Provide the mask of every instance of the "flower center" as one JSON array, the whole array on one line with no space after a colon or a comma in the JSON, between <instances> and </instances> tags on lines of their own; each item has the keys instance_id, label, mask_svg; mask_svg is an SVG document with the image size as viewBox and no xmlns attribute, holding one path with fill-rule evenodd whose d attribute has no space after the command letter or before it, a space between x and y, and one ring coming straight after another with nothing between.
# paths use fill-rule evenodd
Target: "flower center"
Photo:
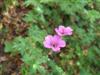
<instances>
[{"instance_id":1,"label":"flower center","mask_svg":"<svg viewBox=\"0 0 100 75\"><path fill-rule=\"evenodd\" d=\"M54 41L53 40L52 45L53 47L57 47L57 43Z\"/></svg>"},{"instance_id":2,"label":"flower center","mask_svg":"<svg viewBox=\"0 0 100 75\"><path fill-rule=\"evenodd\" d=\"M64 29L63 30L62 28L61 33L64 34Z\"/></svg>"}]
</instances>

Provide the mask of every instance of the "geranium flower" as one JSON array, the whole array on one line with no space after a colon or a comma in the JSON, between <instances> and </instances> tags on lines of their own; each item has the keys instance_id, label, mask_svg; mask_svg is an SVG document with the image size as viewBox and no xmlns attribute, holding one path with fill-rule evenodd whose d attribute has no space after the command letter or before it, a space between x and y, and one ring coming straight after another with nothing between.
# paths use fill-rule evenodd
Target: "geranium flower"
<instances>
[{"instance_id":1,"label":"geranium flower","mask_svg":"<svg viewBox=\"0 0 100 75\"><path fill-rule=\"evenodd\" d=\"M43 41L44 47L49 48L50 48L55 52L60 52L60 50L61 48L66 46L66 42L65 41L61 39L62 38L57 35L51 36L53 35L48 35L47 37L46 35L44 42Z\"/></svg>"},{"instance_id":2,"label":"geranium flower","mask_svg":"<svg viewBox=\"0 0 100 75\"><path fill-rule=\"evenodd\" d=\"M72 35L73 31L73 29L72 28L68 26L69 27L60 26L57 28L55 28L56 33L60 36L63 36L68 35L68 36Z\"/></svg>"}]
</instances>

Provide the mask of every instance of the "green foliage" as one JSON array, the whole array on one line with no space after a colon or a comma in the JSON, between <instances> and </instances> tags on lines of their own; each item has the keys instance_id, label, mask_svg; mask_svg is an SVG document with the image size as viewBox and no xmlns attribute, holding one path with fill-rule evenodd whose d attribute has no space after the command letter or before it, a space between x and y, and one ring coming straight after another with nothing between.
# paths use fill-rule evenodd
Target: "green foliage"
<instances>
[{"instance_id":1,"label":"green foliage","mask_svg":"<svg viewBox=\"0 0 100 75\"><path fill-rule=\"evenodd\" d=\"M99 37L100 39L100 34L98 36L98 33L100 33L100 23L99 24L100 18L100 8L99 10L100 5L98 4L99 0L93 1L95 0L25 0L24 4L27 8L31 6L33 8L25 15L24 19L30 26L28 30L27 35L26 37L21 37L21 36L14 38L15 39L9 42L8 40L5 44L5 52L11 52L11 54L15 54L17 53L21 54L24 64L23 64L21 69L22 75L79 75L99 75L100 73L99 71L100 67L100 42ZM49 56L48 55L50 50L45 49L43 46L43 41L46 35L50 34L54 34L54 28L58 25L62 24L66 26L70 26L72 27L74 31L73 36L69 37L66 36L64 39L69 43L66 48L62 49L60 53L56 54L57 53L52 53L49 58Z\"/></svg>"}]
</instances>

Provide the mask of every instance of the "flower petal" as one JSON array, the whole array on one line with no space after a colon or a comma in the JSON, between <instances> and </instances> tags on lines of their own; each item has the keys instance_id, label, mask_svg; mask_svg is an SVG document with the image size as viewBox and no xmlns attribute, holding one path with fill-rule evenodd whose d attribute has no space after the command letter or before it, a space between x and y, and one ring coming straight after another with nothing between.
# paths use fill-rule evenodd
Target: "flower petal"
<instances>
[{"instance_id":1,"label":"flower petal","mask_svg":"<svg viewBox=\"0 0 100 75\"><path fill-rule=\"evenodd\" d=\"M59 25L59 31L61 29L65 29L65 27L61 25L60 27Z\"/></svg>"},{"instance_id":2,"label":"flower petal","mask_svg":"<svg viewBox=\"0 0 100 75\"><path fill-rule=\"evenodd\" d=\"M52 50L55 52L60 52L60 47L52 47Z\"/></svg>"},{"instance_id":3,"label":"flower petal","mask_svg":"<svg viewBox=\"0 0 100 75\"><path fill-rule=\"evenodd\" d=\"M56 29L55 27L55 31L59 36L63 36L62 35L57 27Z\"/></svg>"},{"instance_id":4,"label":"flower petal","mask_svg":"<svg viewBox=\"0 0 100 75\"><path fill-rule=\"evenodd\" d=\"M65 47L66 46L66 42L63 40L59 40L59 47Z\"/></svg>"},{"instance_id":5,"label":"flower petal","mask_svg":"<svg viewBox=\"0 0 100 75\"><path fill-rule=\"evenodd\" d=\"M45 40L51 41L51 40L53 36L51 35L49 35L45 37Z\"/></svg>"},{"instance_id":6,"label":"flower petal","mask_svg":"<svg viewBox=\"0 0 100 75\"><path fill-rule=\"evenodd\" d=\"M62 39L61 38L61 37L57 35L54 35L53 39L56 40Z\"/></svg>"},{"instance_id":7,"label":"flower petal","mask_svg":"<svg viewBox=\"0 0 100 75\"><path fill-rule=\"evenodd\" d=\"M47 37L46 35L44 42L43 41L44 47L49 48L53 47L51 46L52 38L54 38L50 35L48 35Z\"/></svg>"},{"instance_id":8,"label":"flower petal","mask_svg":"<svg viewBox=\"0 0 100 75\"><path fill-rule=\"evenodd\" d=\"M44 46L44 47L49 48L51 48L52 47L50 43L50 41L45 41L43 42Z\"/></svg>"},{"instance_id":9,"label":"flower petal","mask_svg":"<svg viewBox=\"0 0 100 75\"><path fill-rule=\"evenodd\" d=\"M66 27L65 31L66 33L66 35L72 35L73 31L72 33L73 29L70 27Z\"/></svg>"}]
</instances>

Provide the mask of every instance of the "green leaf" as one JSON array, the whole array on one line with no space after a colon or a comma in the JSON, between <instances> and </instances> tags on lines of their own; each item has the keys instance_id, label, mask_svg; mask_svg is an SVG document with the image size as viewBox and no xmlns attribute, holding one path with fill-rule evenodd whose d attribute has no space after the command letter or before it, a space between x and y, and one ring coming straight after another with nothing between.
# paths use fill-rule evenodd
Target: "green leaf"
<instances>
[{"instance_id":1,"label":"green leaf","mask_svg":"<svg viewBox=\"0 0 100 75\"><path fill-rule=\"evenodd\" d=\"M47 34L48 33L44 30L40 30L36 25L32 25L29 30L29 37L30 35L32 39L34 42L38 42L37 41L41 43L43 43L44 38Z\"/></svg>"}]
</instances>

